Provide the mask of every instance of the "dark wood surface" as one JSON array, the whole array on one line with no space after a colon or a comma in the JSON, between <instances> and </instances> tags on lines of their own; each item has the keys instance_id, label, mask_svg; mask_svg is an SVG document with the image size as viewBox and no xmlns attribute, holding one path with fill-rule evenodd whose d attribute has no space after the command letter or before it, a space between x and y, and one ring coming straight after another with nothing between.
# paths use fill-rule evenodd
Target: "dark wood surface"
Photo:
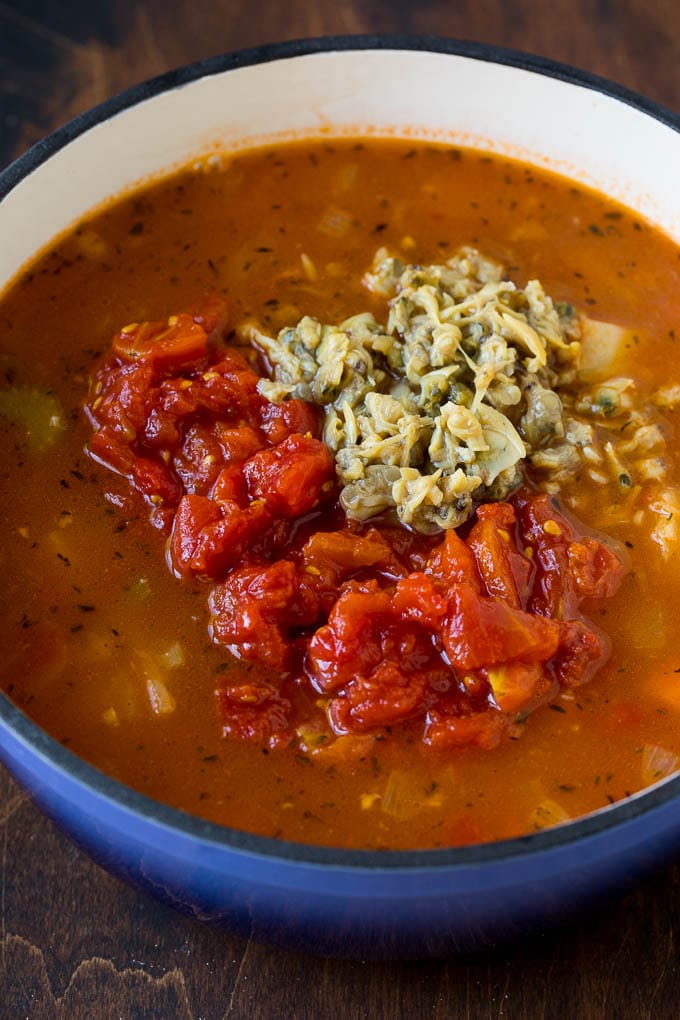
<instances>
[{"instance_id":1,"label":"dark wood surface","mask_svg":"<svg viewBox=\"0 0 680 1020\"><path fill-rule=\"evenodd\" d=\"M680 862L653 877L634 893L550 935L480 955L441 962L402 964L349 963L299 957L198 926L119 883L90 862L44 819L4 772L0 772L0 1017L72 1020L165 1018L250 1020L288 1018L386 1018L501 1018L529 1020L560 1018L675 1018L680 1016L680 975L675 923L680 914ZM680 112L680 2L673 0L397 0L120 0L98 4L87 0L0 0L0 165L8 162L49 130L120 89L172 67L218 52L293 37L358 32L432 33L484 41L540 53L606 75Z\"/></svg>"}]
</instances>

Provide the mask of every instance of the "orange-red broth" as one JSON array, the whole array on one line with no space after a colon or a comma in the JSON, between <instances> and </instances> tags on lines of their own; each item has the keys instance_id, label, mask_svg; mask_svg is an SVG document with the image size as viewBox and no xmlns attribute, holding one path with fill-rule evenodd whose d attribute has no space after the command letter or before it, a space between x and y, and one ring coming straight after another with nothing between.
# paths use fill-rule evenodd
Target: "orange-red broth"
<instances>
[{"instance_id":1,"label":"orange-red broth","mask_svg":"<svg viewBox=\"0 0 680 1020\"><path fill-rule=\"evenodd\" d=\"M204 591L199 584L179 583L166 569L162 538L149 527L147 510L120 480L82 454L88 433L82 412L88 374L121 324L164 316L188 306L205 291L224 292L234 324L254 316L273 331L307 313L332 322L365 308L384 318L384 306L359 283L377 247L383 243L409 260L438 261L468 243L505 262L518 282L537 276L555 298L571 301L592 316L630 326L636 333L624 371L635 376L645 394L673 377L680 288L680 251L665 236L606 198L549 173L504 158L421 143L344 141L284 144L178 173L110 204L46 249L4 295L0 304L1 362L6 384L53 390L63 407L66 426L47 448L3 417L1 513L5 528L0 601L1 682L18 706L79 755L146 794L210 819L254 832L319 844L388 848L445 846L512 836L600 808L653 782L680 757L680 656L674 648L673 621L680 611L680 574L675 550L665 560L650 534L652 516L644 511L636 525L622 502L586 478L563 496L585 523L627 542L633 564L630 576L595 621L613 638L614 655L592 683L535 712L518 738L494 750L435 755L416 740L382 740L357 759L263 749L221 738L214 693L224 669L242 669L209 641ZM156 715L146 687L150 664L164 675L176 710ZM669 443L670 480L679 478L673 443ZM319 270L316 280L304 272L303 252ZM665 413L667 434L672 436L677 413Z\"/></svg>"}]
</instances>

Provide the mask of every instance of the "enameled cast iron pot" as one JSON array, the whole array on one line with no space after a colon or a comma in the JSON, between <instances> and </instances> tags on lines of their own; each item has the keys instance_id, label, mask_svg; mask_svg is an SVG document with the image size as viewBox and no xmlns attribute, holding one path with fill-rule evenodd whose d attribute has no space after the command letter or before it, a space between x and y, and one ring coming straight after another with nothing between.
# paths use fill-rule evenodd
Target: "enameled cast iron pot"
<instances>
[{"instance_id":1,"label":"enameled cast iron pot","mask_svg":"<svg viewBox=\"0 0 680 1020\"><path fill-rule=\"evenodd\" d=\"M80 116L32 149L0 175L0 287L51 238L110 195L217 146L246 146L279 137L325 133L398 133L482 147L551 167L623 201L680 241L680 117L601 79L545 60L474 44L429 39L356 37L288 43L207 60L141 85ZM322 955L400 958L443 955L533 931L604 894L626 887L680 849L680 776L569 825L486 846L423 852L371 852L316 848L251 835L199 820L139 795L80 760L38 728L0 694L0 754L10 771L52 819L101 865L181 910L260 940Z\"/></svg>"}]
</instances>

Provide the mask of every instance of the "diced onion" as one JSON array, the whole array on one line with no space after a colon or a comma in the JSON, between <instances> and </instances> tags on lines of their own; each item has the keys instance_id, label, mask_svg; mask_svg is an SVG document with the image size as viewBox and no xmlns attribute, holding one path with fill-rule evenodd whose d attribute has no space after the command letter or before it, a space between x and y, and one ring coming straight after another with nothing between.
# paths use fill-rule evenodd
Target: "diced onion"
<instances>
[{"instance_id":1,"label":"diced onion","mask_svg":"<svg viewBox=\"0 0 680 1020\"><path fill-rule=\"evenodd\" d=\"M535 829L544 829L570 820L571 816L560 804L550 798L546 798L537 805L530 817L530 822Z\"/></svg>"},{"instance_id":2,"label":"diced onion","mask_svg":"<svg viewBox=\"0 0 680 1020\"><path fill-rule=\"evenodd\" d=\"M174 669L185 665L185 661L184 651L180 643L176 642L165 651L160 657L167 668Z\"/></svg>"},{"instance_id":3,"label":"diced onion","mask_svg":"<svg viewBox=\"0 0 680 1020\"><path fill-rule=\"evenodd\" d=\"M641 767L643 781L648 785L666 778L678 770L680 763L678 756L663 747L656 745L645 745L643 749Z\"/></svg>"},{"instance_id":4,"label":"diced onion","mask_svg":"<svg viewBox=\"0 0 680 1020\"><path fill-rule=\"evenodd\" d=\"M117 711L113 707L109 707L106 711L102 713L102 720L108 725L114 727L120 726L120 722Z\"/></svg>"},{"instance_id":5,"label":"diced onion","mask_svg":"<svg viewBox=\"0 0 680 1020\"><path fill-rule=\"evenodd\" d=\"M381 796L379 793L362 793L360 796L360 804L362 810L370 810L376 802L380 800Z\"/></svg>"},{"instance_id":6,"label":"diced onion","mask_svg":"<svg viewBox=\"0 0 680 1020\"><path fill-rule=\"evenodd\" d=\"M170 693L165 683L161 680L157 678L148 676L146 681L147 691L152 709L156 715L166 715L174 712L176 705L175 699Z\"/></svg>"},{"instance_id":7,"label":"diced onion","mask_svg":"<svg viewBox=\"0 0 680 1020\"><path fill-rule=\"evenodd\" d=\"M325 212L321 220L318 225L318 230L328 236L339 238L345 235L352 224L352 217L351 213L345 211L334 207L329 207Z\"/></svg>"},{"instance_id":8,"label":"diced onion","mask_svg":"<svg viewBox=\"0 0 680 1020\"><path fill-rule=\"evenodd\" d=\"M381 805L382 811L400 821L407 820L416 816L422 809L427 798L421 781L405 772L396 769L391 772L386 785Z\"/></svg>"}]
</instances>

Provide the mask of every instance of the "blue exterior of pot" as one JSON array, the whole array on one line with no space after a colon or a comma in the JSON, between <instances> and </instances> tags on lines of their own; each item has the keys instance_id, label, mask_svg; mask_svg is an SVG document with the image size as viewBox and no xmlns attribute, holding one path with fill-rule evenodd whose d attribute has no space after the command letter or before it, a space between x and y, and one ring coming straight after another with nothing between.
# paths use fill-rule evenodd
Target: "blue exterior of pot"
<instances>
[{"instance_id":1,"label":"blue exterior of pot","mask_svg":"<svg viewBox=\"0 0 680 1020\"><path fill-rule=\"evenodd\" d=\"M591 817L527 837L476 847L437 851L391 852L349 851L280 842L207 823L154 802L112 780L56 744L3 698L0 726L0 756L12 774L56 824L103 867L186 914L260 941L315 955L355 958L407 959L442 956L482 948L525 935L563 919L596 899L629 887L673 854L680 842L680 782L676 779Z\"/></svg>"}]
</instances>

